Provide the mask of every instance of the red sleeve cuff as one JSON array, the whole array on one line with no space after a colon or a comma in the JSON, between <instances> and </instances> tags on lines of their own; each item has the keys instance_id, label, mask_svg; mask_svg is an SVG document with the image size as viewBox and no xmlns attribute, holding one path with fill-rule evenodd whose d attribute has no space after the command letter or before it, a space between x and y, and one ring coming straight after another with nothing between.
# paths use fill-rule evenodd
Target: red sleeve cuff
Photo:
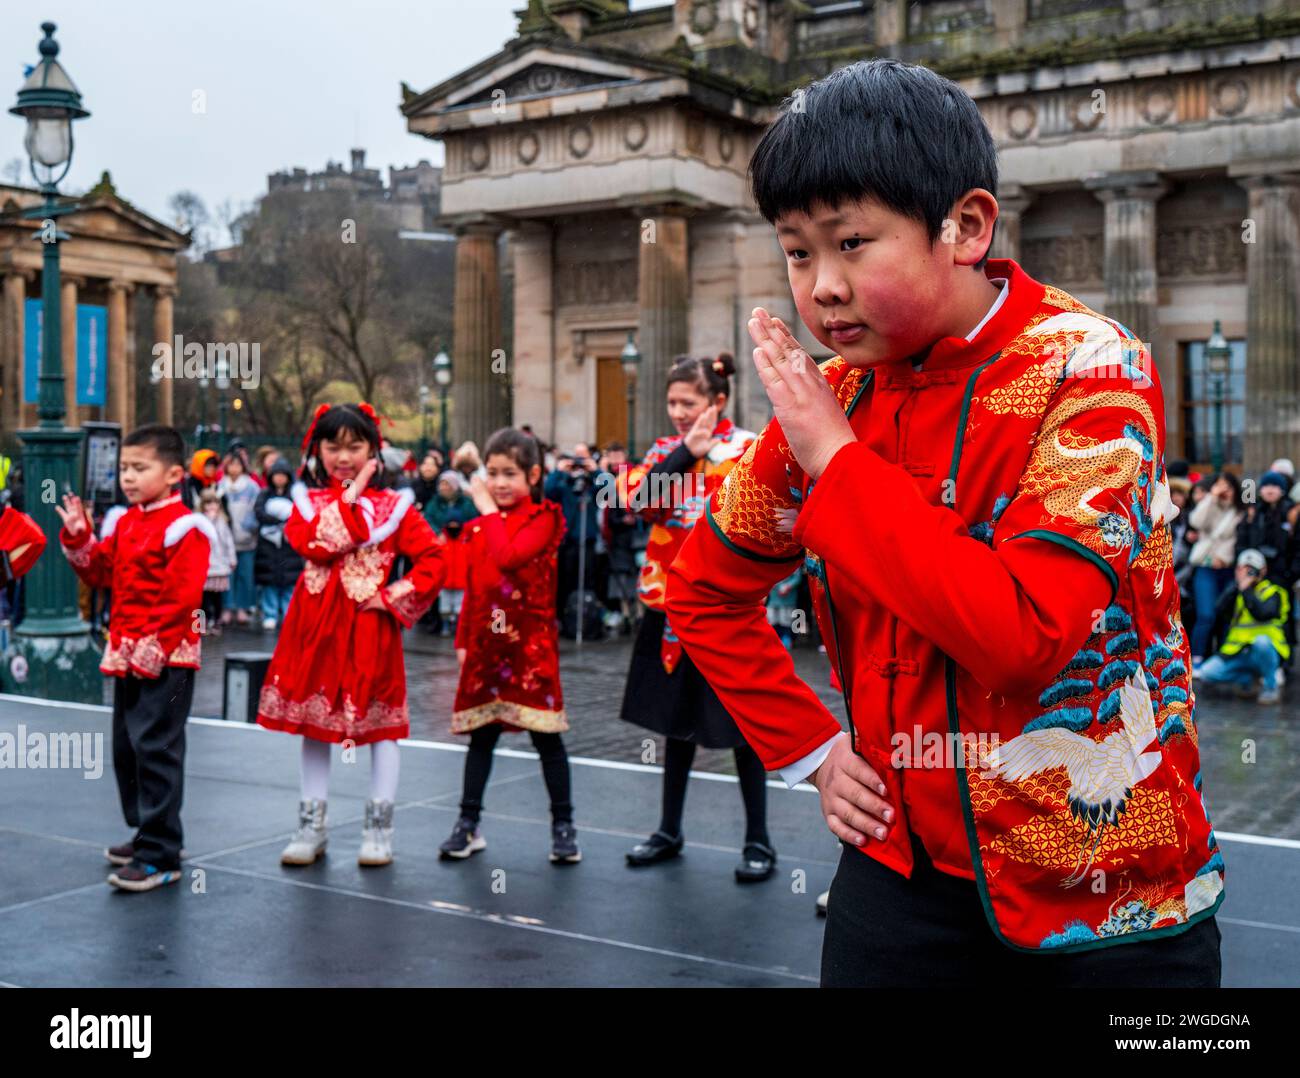
<instances>
[{"instance_id":1,"label":"red sleeve cuff","mask_svg":"<svg viewBox=\"0 0 1300 1078\"><path fill-rule=\"evenodd\" d=\"M351 537L355 543L360 544L369 538L369 527L356 502L350 503L339 497L339 507L340 515Z\"/></svg>"},{"instance_id":2,"label":"red sleeve cuff","mask_svg":"<svg viewBox=\"0 0 1300 1078\"><path fill-rule=\"evenodd\" d=\"M881 479L880 470L892 467L864 442L856 441L842 446L835 454L813 486L797 518L793 532L794 542L819 552L819 539L841 530L842 520L837 524L835 513L829 511L829 506L843 504L842 499L857 498L868 494L875 498Z\"/></svg>"},{"instance_id":3,"label":"red sleeve cuff","mask_svg":"<svg viewBox=\"0 0 1300 1078\"><path fill-rule=\"evenodd\" d=\"M73 539L67 531L66 527L60 527L59 540L62 547L72 550L79 549L91 540L91 534L88 528L79 533L79 539Z\"/></svg>"}]
</instances>

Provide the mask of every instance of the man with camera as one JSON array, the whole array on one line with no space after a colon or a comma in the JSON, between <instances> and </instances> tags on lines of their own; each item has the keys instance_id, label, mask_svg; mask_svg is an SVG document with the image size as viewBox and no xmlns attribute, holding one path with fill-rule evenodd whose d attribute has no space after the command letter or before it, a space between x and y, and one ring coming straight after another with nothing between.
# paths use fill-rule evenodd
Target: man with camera
<instances>
[{"instance_id":1,"label":"man with camera","mask_svg":"<svg viewBox=\"0 0 1300 1078\"><path fill-rule=\"evenodd\" d=\"M1290 615L1290 598L1285 588L1267 578L1267 560L1259 550L1250 547L1237 555L1234 584L1224 590L1216 604L1216 629L1226 623L1226 633L1219 651L1193 670L1195 680L1211 686L1234 683L1242 695L1251 695L1256 677L1262 681L1258 699L1261 704L1277 704L1280 700L1281 673L1279 666L1291 655L1284 628Z\"/></svg>"},{"instance_id":2,"label":"man with camera","mask_svg":"<svg viewBox=\"0 0 1300 1078\"><path fill-rule=\"evenodd\" d=\"M601 556L605 553L598 518L597 494L602 482L602 470L586 443L577 443L571 454L563 454L558 457L555 471L545 478L544 497L560 504L567 528L558 554L557 607L567 637L575 635L569 623L569 614L576 621L579 616L585 617L587 604L577 603L582 615L567 609L570 596L576 591L592 591L600 600ZM583 635L593 635L594 626ZM580 574L585 583L579 587ZM594 605L599 615L599 603Z\"/></svg>"}]
</instances>

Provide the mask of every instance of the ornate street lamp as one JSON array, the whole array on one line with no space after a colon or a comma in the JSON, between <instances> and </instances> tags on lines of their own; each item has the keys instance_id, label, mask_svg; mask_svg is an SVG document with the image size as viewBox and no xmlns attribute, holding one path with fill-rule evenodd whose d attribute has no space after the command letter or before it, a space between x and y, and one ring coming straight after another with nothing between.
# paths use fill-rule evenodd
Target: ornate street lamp
<instances>
[{"instance_id":1,"label":"ornate street lamp","mask_svg":"<svg viewBox=\"0 0 1300 1078\"><path fill-rule=\"evenodd\" d=\"M1204 348L1205 365L1208 374L1213 377L1214 406L1214 437L1212 449L1212 467L1216 474L1222 471L1225 456L1224 449L1223 415L1225 380L1230 368L1231 350L1221 330L1220 321L1216 318L1212 333Z\"/></svg>"},{"instance_id":2,"label":"ornate street lamp","mask_svg":"<svg viewBox=\"0 0 1300 1078\"><path fill-rule=\"evenodd\" d=\"M35 238L43 244L42 283L42 344L39 364L38 427L22 430L26 508L49 539L47 550L26 579L26 616L15 632L15 655L7 672L22 694L100 704L104 685L98 671L99 654L91 642L90 627L80 616L77 579L58 550L59 519L54 508L64 493L76 490L84 432L65 426L64 377L62 369L59 243L70 237L57 229L57 218L78 210L77 203L58 203L57 185L69 171L73 148L72 121L89 116L76 87L56 58L60 48L54 39L55 23L42 23L45 38L39 44L40 59L21 88L11 112L28 122L24 143L32 174L45 197L43 206L24 212L23 217L42 221Z\"/></svg>"},{"instance_id":3,"label":"ornate street lamp","mask_svg":"<svg viewBox=\"0 0 1300 1078\"><path fill-rule=\"evenodd\" d=\"M223 458L229 445L228 428L228 402L227 393L231 385L229 361L223 356L219 356L216 362L216 386L219 392L219 410L220 438L218 444L218 451Z\"/></svg>"},{"instance_id":4,"label":"ornate street lamp","mask_svg":"<svg viewBox=\"0 0 1300 1078\"><path fill-rule=\"evenodd\" d=\"M421 417L421 429L422 433L420 445L420 457L422 462L429 449L429 403L431 392L427 384L421 383L418 388Z\"/></svg>"},{"instance_id":5,"label":"ornate street lamp","mask_svg":"<svg viewBox=\"0 0 1300 1078\"><path fill-rule=\"evenodd\" d=\"M637 459L635 443L635 409L637 382L641 356L635 344L633 331L628 331L627 341L621 351L621 361L626 383L626 400L628 431L628 456L629 464L635 464Z\"/></svg>"},{"instance_id":6,"label":"ornate street lamp","mask_svg":"<svg viewBox=\"0 0 1300 1078\"><path fill-rule=\"evenodd\" d=\"M439 389L440 403L440 433L445 466L450 464L450 450L448 430L448 415L447 411L448 393L453 377L453 365L451 357L444 350L440 348L433 362L434 379Z\"/></svg>"}]
</instances>

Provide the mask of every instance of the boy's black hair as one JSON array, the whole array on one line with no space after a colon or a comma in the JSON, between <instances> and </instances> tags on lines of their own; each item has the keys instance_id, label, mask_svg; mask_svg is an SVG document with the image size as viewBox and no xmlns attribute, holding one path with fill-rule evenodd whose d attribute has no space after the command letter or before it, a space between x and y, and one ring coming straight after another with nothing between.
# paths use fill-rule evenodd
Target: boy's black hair
<instances>
[{"instance_id":1,"label":"boy's black hair","mask_svg":"<svg viewBox=\"0 0 1300 1078\"><path fill-rule=\"evenodd\" d=\"M126 435L121 444L125 447L149 447L166 466L178 465L184 467L185 463L185 448L183 438L175 428L161 424L149 424L137 428Z\"/></svg>"},{"instance_id":2,"label":"boy's black hair","mask_svg":"<svg viewBox=\"0 0 1300 1078\"><path fill-rule=\"evenodd\" d=\"M974 101L958 85L926 68L891 59L872 59L841 68L797 91L783 102L780 115L760 139L749 164L750 185L758 209L770 224L787 212L812 213L814 202L831 206L872 198L897 213L923 222L933 245L956 200L973 188L983 188L995 196L998 174L996 146Z\"/></svg>"}]
</instances>

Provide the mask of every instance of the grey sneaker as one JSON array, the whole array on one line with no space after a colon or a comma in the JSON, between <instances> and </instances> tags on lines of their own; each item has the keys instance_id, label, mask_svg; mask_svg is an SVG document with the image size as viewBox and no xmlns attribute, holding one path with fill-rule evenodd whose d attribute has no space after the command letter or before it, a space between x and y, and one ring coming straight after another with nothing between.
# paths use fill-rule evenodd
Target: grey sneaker
<instances>
[{"instance_id":1,"label":"grey sneaker","mask_svg":"<svg viewBox=\"0 0 1300 1078\"><path fill-rule=\"evenodd\" d=\"M299 803L299 826L281 855L281 865L311 865L325 852L327 841L325 823L327 802L323 800L306 800Z\"/></svg>"},{"instance_id":2,"label":"grey sneaker","mask_svg":"<svg viewBox=\"0 0 1300 1078\"><path fill-rule=\"evenodd\" d=\"M440 845L440 859L448 858L463 859L470 857L474 853L486 848L486 842L479 832L479 822L466 817L460 817L456 822L448 839Z\"/></svg>"},{"instance_id":3,"label":"grey sneaker","mask_svg":"<svg viewBox=\"0 0 1300 1078\"><path fill-rule=\"evenodd\" d=\"M581 862L582 856L576 841L576 826L569 821L553 822L552 831L552 848L549 858L551 862L568 864Z\"/></svg>"},{"instance_id":4,"label":"grey sneaker","mask_svg":"<svg viewBox=\"0 0 1300 1078\"><path fill-rule=\"evenodd\" d=\"M365 818L361 848L358 857L358 864L364 867L374 867L387 865L392 862L393 816L394 804L390 801L367 800L365 807Z\"/></svg>"}]
</instances>

